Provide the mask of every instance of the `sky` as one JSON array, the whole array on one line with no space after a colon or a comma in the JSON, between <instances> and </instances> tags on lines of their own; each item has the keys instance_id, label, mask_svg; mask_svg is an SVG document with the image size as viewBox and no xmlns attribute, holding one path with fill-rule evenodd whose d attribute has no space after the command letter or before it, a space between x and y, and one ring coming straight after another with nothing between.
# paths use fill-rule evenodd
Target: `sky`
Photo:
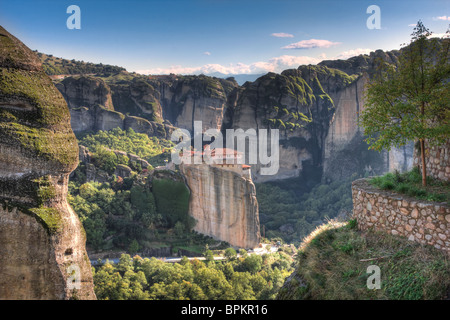
<instances>
[{"instance_id":1,"label":"sky","mask_svg":"<svg viewBox=\"0 0 450 320\"><path fill-rule=\"evenodd\" d=\"M131 71L147 74L208 74L216 72L227 74L254 74L270 72L278 72L304 64L315 64L326 59L342 59L379 49L388 50L399 49L403 43L408 43L415 24L420 20L436 35L443 35L450 25L450 1L446 0L278 0L61 0L0 0L0 25L24 42L29 48L58 57L122 66ZM77 5L80 9L80 29L69 29L66 22L73 12L67 13L69 5ZM378 6L381 19L371 20L376 12L366 10L372 5ZM379 22L379 28L369 29L367 25L368 18L372 23Z\"/></svg>"}]
</instances>

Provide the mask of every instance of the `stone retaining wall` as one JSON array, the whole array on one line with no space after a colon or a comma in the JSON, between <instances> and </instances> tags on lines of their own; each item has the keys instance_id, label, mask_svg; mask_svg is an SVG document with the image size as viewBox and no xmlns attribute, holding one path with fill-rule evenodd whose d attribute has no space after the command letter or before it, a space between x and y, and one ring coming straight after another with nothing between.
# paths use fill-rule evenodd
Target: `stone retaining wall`
<instances>
[{"instance_id":1,"label":"stone retaining wall","mask_svg":"<svg viewBox=\"0 0 450 320\"><path fill-rule=\"evenodd\" d=\"M353 218L357 219L359 229L362 230L372 229L377 230L383 230L394 235L406 236L409 240L431 245L450 254L450 207L446 202L442 203L421 201L396 193L377 189L369 184L367 179L361 179L353 182L352 187L353 209Z\"/></svg>"},{"instance_id":2,"label":"stone retaining wall","mask_svg":"<svg viewBox=\"0 0 450 320\"><path fill-rule=\"evenodd\" d=\"M438 179L446 181L450 181L450 139L446 143L440 146L436 146L430 147L426 144L425 148L426 152L426 161L427 175ZM421 157L420 153L416 149L414 150L413 165L416 166L421 165Z\"/></svg>"}]
</instances>

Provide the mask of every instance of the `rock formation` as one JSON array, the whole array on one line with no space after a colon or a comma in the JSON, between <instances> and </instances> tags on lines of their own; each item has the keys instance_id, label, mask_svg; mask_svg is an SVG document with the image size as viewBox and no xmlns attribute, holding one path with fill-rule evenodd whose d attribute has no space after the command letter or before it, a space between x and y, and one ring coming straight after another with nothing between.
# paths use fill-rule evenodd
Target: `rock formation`
<instances>
[{"instance_id":1,"label":"rock formation","mask_svg":"<svg viewBox=\"0 0 450 320\"><path fill-rule=\"evenodd\" d=\"M102 79L90 76L83 76L79 77L69 77L57 84L57 89L61 92L68 103L70 109L82 107L90 107L98 104L102 105L109 110L114 110L110 89Z\"/></svg>"},{"instance_id":2,"label":"rock formation","mask_svg":"<svg viewBox=\"0 0 450 320\"><path fill-rule=\"evenodd\" d=\"M119 128L126 130L130 128L139 133L145 133L151 136L155 136L159 138L169 139L172 132L175 128L170 125L144 119L144 118L133 116L127 116L119 112L113 110L109 110L100 105L96 105L90 108L81 107L70 110L71 118L71 125L74 132L82 132L91 131L95 132L101 130L110 130L115 128Z\"/></svg>"},{"instance_id":3,"label":"rock formation","mask_svg":"<svg viewBox=\"0 0 450 320\"><path fill-rule=\"evenodd\" d=\"M180 171L185 177L191 192L189 204L189 214L197 221L194 228L198 232L229 243L233 246L244 248L253 248L257 246L260 240L259 221L259 213L255 187L251 179L233 171L206 164L196 165L192 165L180 164Z\"/></svg>"},{"instance_id":4,"label":"rock formation","mask_svg":"<svg viewBox=\"0 0 450 320\"><path fill-rule=\"evenodd\" d=\"M33 52L0 26L0 284L0 299L95 299L90 263L85 249L85 234L79 219L66 201L68 177L78 164L78 146L70 125L70 115L65 101L43 70L40 62Z\"/></svg>"},{"instance_id":5,"label":"rock formation","mask_svg":"<svg viewBox=\"0 0 450 320\"><path fill-rule=\"evenodd\" d=\"M378 50L368 55L361 55L345 60L326 60L315 66L301 66L297 69L286 70L280 74L269 73L240 87L232 78L226 80L207 76L146 76L121 73L110 78L98 78L91 90L83 90L83 85L88 82L87 78L66 79L57 85L71 106L73 131L105 130L118 126L125 129L131 127L136 131L169 138L174 126L193 131L193 121L202 121L204 130L211 128L223 130L230 129L255 129L274 128L280 130L280 171L274 176L260 175L260 165L252 165L254 181L259 182L296 177L318 181L322 176L326 180L334 180L347 177L356 172L376 174L395 169L404 170L410 168L412 161L412 144L398 150L378 152L369 151L364 139L364 134L358 126L358 114L364 107L364 84L374 71L377 59L392 64L397 63L399 51L386 52ZM91 103L106 104L111 100L113 108L106 106L99 107Z\"/></svg>"}]
</instances>

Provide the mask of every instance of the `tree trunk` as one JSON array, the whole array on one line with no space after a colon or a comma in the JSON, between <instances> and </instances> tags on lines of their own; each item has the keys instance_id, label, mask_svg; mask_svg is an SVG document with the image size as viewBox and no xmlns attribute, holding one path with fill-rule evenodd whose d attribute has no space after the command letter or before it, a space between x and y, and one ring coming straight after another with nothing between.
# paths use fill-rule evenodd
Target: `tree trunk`
<instances>
[{"instance_id":1,"label":"tree trunk","mask_svg":"<svg viewBox=\"0 0 450 320\"><path fill-rule=\"evenodd\" d=\"M422 184L423 186L427 186L426 177L426 170L425 153L425 141L424 139L420 139L421 153L422 171Z\"/></svg>"}]
</instances>

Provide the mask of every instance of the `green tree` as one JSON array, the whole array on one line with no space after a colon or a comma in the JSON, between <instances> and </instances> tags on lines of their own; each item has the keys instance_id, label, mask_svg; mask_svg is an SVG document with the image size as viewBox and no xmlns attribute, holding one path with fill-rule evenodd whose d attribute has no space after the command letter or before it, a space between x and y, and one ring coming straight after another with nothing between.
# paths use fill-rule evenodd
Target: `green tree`
<instances>
[{"instance_id":1,"label":"green tree","mask_svg":"<svg viewBox=\"0 0 450 320\"><path fill-rule=\"evenodd\" d=\"M239 252L240 256L244 258L247 257L247 253L248 254L246 250L244 249L239 249Z\"/></svg>"},{"instance_id":2,"label":"green tree","mask_svg":"<svg viewBox=\"0 0 450 320\"><path fill-rule=\"evenodd\" d=\"M200 267L195 273L195 283L198 284L204 293L209 299L216 300L227 300L235 298L232 286L228 282L222 272L212 268L204 267Z\"/></svg>"},{"instance_id":3,"label":"green tree","mask_svg":"<svg viewBox=\"0 0 450 320\"><path fill-rule=\"evenodd\" d=\"M207 251L206 249L204 256L205 256L205 260L208 262L213 262L214 260L214 256L212 251L208 249Z\"/></svg>"},{"instance_id":4,"label":"green tree","mask_svg":"<svg viewBox=\"0 0 450 320\"><path fill-rule=\"evenodd\" d=\"M231 280L230 282L233 287L233 292L237 300L253 300L255 299L255 295L251 285L250 280L251 277L249 273L245 272L237 272L232 275Z\"/></svg>"},{"instance_id":5,"label":"green tree","mask_svg":"<svg viewBox=\"0 0 450 320\"><path fill-rule=\"evenodd\" d=\"M237 253L236 250L230 247L226 249L224 254L227 260L233 260L237 257Z\"/></svg>"},{"instance_id":6,"label":"green tree","mask_svg":"<svg viewBox=\"0 0 450 320\"><path fill-rule=\"evenodd\" d=\"M409 45L402 48L397 67L384 62L379 63L379 68L367 85L366 105L360 117L370 148L379 151L384 148L389 149L393 146L400 146L417 139L420 145L422 168L422 184L426 186L426 159L425 141L431 144L436 144L445 141L450 136L450 112L448 106L450 99L450 92L449 39L429 39L431 32L419 21L413 32Z\"/></svg>"},{"instance_id":7,"label":"green tree","mask_svg":"<svg viewBox=\"0 0 450 320\"><path fill-rule=\"evenodd\" d=\"M243 263L244 270L254 274L260 271L262 267L262 258L260 255L252 254L246 257Z\"/></svg>"},{"instance_id":8,"label":"green tree","mask_svg":"<svg viewBox=\"0 0 450 320\"><path fill-rule=\"evenodd\" d=\"M130 270L133 270L133 261L130 255L126 254L122 254L117 265L117 270L124 273Z\"/></svg>"},{"instance_id":9,"label":"green tree","mask_svg":"<svg viewBox=\"0 0 450 320\"><path fill-rule=\"evenodd\" d=\"M182 236L184 232L185 228L185 225L179 221L175 223L174 230L176 235L178 236Z\"/></svg>"},{"instance_id":10,"label":"green tree","mask_svg":"<svg viewBox=\"0 0 450 320\"><path fill-rule=\"evenodd\" d=\"M133 240L130 244L128 248L128 250L131 254L135 254L140 248L139 244L136 239L133 239Z\"/></svg>"},{"instance_id":11,"label":"green tree","mask_svg":"<svg viewBox=\"0 0 450 320\"><path fill-rule=\"evenodd\" d=\"M116 168L118 163L118 159L116 155L113 151L109 150L104 147L100 147L102 148L97 149L97 152L93 154L93 157L96 165L110 174L114 172Z\"/></svg>"}]
</instances>

